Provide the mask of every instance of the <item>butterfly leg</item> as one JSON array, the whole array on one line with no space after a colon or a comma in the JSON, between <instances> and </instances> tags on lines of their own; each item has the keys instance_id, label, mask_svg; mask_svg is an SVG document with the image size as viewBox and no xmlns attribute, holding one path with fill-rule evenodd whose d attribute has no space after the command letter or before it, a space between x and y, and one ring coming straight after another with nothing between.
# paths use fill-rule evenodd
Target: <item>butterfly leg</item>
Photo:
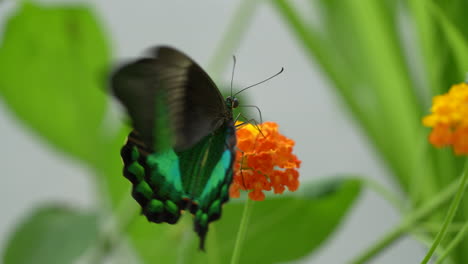
<instances>
[{"instance_id":1,"label":"butterfly leg","mask_svg":"<svg viewBox=\"0 0 468 264\"><path fill-rule=\"evenodd\" d=\"M256 120L252 118L253 119L249 119L241 124L235 125L236 130L237 129L248 124L252 124L263 137L265 137L265 136L259 126L257 121ZM238 117L240 114L244 119L248 119L245 116L240 113L239 113Z\"/></svg>"},{"instance_id":2,"label":"butterfly leg","mask_svg":"<svg viewBox=\"0 0 468 264\"><path fill-rule=\"evenodd\" d=\"M259 115L260 123L263 123L262 115L261 111L259 107L255 105L240 105L237 107L251 107L256 108L257 112L258 110Z\"/></svg>"},{"instance_id":3,"label":"butterfly leg","mask_svg":"<svg viewBox=\"0 0 468 264\"><path fill-rule=\"evenodd\" d=\"M241 162L240 171L242 180L242 184L244 189L247 190L247 188L245 182L244 175L243 171L244 171L242 164L244 163L244 156L245 158L244 154L246 154L242 151L240 152L242 153Z\"/></svg>"},{"instance_id":4,"label":"butterfly leg","mask_svg":"<svg viewBox=\"0 0 468 264\"><path fill-rule=\"evenodd\" d=\"M234 124L238 121L241 114L242 113L238 113L238 114L234 120Z\"/></svg>"}]
</instances>

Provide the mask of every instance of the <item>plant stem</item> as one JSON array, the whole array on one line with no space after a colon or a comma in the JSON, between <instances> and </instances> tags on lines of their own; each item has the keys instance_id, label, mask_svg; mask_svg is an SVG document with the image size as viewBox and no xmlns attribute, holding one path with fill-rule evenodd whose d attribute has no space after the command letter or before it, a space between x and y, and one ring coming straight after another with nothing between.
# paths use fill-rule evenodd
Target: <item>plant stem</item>
<instances>
[{"instance_id":1,"label":"plant stem","mask_svg":"<svg viewBox=\"0 0 468 264\"><path fill-rule=\"evenodd\" d=\"M454 238L449 244L444 252L441 254L440 255L435 264L442 264L445 259L454 248L460 243L467 233L468 231L468 222L464 224L464 225L460 232L458 232L456 236Z\"/></svg>"},{"instance_id":2,"label":"plant stem","mask_svg":"<svg viewBox=\"0 0 468 264\"><path fill-rule=\"evenodd\" d=\"M184 228L186 229L183 231L179 245L177 248L176 260L175 263L178 264L182 264L189 263L189 261L187 261L188 256L189 256L188 252L190 249L190 245L193 240L193 231L188 228ZM187 217L181 217L183 218L179 220L182 224L187 225L185 224L190 224L191 220Z\"/></svg>"},{"instance_id":3,"label":"plant stem","mask_svg":"<svg viewBox=\"0 0 468 264\"><path fill-rule=\"evenodd\" d=\"M443 224L443 223L432 222L429 222L425 223L421 223L421 227L426 231L434 233L434 234L438 232ZM462 229L465 228L466 223L456 222L452 222L452 223L447 230L447 232L449 232L456 233L461 232Z\"/></svg>"},{"instance_id":4,"label":"plant stem","mask_svg":"<svg viewBox=\"0 0 468 264\"><path fill-rule=\"evenodd\" d=\"M428 248L431 246L434 238L434 235L427 232L427 230L419 224L412 229L410 231L411 236L415 238L416 240L420 242L423 247ZM446 250L441 246L440 246L437 248L435 253L439 256ZM443 264L455 264L451 258L447 258L445 263ZM432 215L431 218L433 217Z\"/></svg>"},{"instance_id":5,"label":"plant stem","mask_svg":"<svg viewBox=\"0 0 468 264\"><path fill-rule=\"evenodd\" d=\"M435 250L444 237L447 231L447 229L453 220L464 193L466 185L468 178L468 158L465 163L464 171L460 180L457 192L455 196L450 205L449 210L446 217L442 227L436 237L431 247L426 255L420 264L426 264L431 258Z\"/></svg>"},{"instance_id":6,"label":"plant stem","mask_svg":"<svg viewBox=\"0 0 468 264\"><path fill-rule=\"evenodd\" d=\"M228 64L228 62L231 57L232 53L237 47L242 39L242 37L245 33L253 18L258 6L262 1L256 0L243 0L238 6L222 38L220 43L218 45L207 68L209 73L215 78L219 78Z\"/></svg>"},{"instance_id":7,"label":"plant stem","mask_svg":"<svg viewBox=\"0 0 468 264\"><path fill-rule=\"evenodd\" d=\"M246 233L248 224L253 207L252 201L248 198L247 199L244 208L243 213L240 224L239 229L236 240L233 253L231 260L231 264L235 264L239 263L241 249Z\"/></svg>"},{"instance_id":8,"label":"plant stem","mask_svg":"<svg viewBox=\"0 0 468 264\"><path fill-rule=\"evenodd\" d=\"M366 178L367 179L362 179L363 184L367 187L372 190L377 194L379 195L392 205L393 207L401 212L404 212L405 208L403 201L393 192L389 190L376 181Z\"/></svg>"},{"instance_id":9,"label":"plant stem","mask_svg":"<svg viewBox=\"0 0 468 264\"><path fill-rule=\"evenodd\" d=\"M350 262L355 264L364 263L368 261L374 257L384 249L390 245L402 236L407 232L419 222L432 214L441 206L445 204L453 195L457 190L458 185L459 187L459 182L456 180L449 185L429 201L405 217L399 225L385 235L381 240L374 244L362 254Z\"/></svg>"},{"instance_id":10,"label":"plant stem","mask_svg":"<svg viewBox=\"0 0 468 264\"><path fill-rule=\"evenodd\" d=\"M139 209L134 200L129 196L125 196L114 214L110 216L105 217L104 222L104 227L99 235L93 248L89 256L88 263L103 263L105 257L111 254L121 240L123 234L127 232L130 227L139 216Z\"/></svg>"}]
</instances>

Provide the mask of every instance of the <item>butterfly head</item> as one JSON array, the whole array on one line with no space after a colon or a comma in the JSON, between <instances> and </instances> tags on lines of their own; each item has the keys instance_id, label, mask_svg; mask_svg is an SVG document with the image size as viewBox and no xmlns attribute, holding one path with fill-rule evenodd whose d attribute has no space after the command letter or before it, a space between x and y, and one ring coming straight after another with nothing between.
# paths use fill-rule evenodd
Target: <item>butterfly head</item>
<instances>
[{"instance_id":1,"label":"butterfly head","mask_svg":"<svg viewBox=\"0 0 468 264\"><path fill-rule=\"evenodd\" d=\"M228 96L225 101L228 108L233 109L238 107L239 106L239 102L237 98L232 96Z\"/></svg>"}]
</instances>

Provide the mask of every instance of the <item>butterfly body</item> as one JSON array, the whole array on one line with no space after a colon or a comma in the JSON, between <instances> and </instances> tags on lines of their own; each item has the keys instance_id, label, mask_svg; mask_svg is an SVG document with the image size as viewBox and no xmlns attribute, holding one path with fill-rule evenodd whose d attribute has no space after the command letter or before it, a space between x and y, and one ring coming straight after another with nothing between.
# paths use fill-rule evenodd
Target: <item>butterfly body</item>
<instances>
[{"instance_id":1,"label":"butterfly body","mask_svg":"<svg viewBox=\"0 0 468 264\"><path fill-rule=\"evenodd\" d=\"M221 217L221 207L229 198L229 187L232 181L232 170L235 154L236 137L232 114L233 100L229 98L224 100L214 83L204 71L186 55L172 48L161 47L154 50L151 57L138 60L123 66L114 73L112 80L112 88L117 98L122 102L130 116L134 130L130 134L120 153L124 162L123 174L132 184L132 195L142 208L143 213L149 221L157 223L165 222L173 224L179 220L182 210L186 210L194 214L194 228L200 238L200 248L204 248L204 242L209 223Z\"/></svg>"}]
</instances>

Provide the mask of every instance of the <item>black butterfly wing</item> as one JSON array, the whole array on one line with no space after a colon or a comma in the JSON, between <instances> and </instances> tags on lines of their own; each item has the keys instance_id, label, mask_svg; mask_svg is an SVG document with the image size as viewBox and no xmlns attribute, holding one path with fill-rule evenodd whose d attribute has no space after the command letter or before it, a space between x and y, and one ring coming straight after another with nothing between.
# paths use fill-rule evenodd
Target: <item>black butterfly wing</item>
<instances>
[{"instance_id":1,"label":"black butterfly wing","mask_svg":"<svg viewBox=\"0 0 468 264\"><path fill-rule=\"evenodd\" d=\"M221 126L229 113L222 96L214 83L204 70L191 59L181 52L170 47L159 47L152 50L149 57L124 65L113 74L111 83L114 94L125 106L131 118L134 127L148 148L155 150L162 147L173 147L176 151L181 151L192 146L202 138Z\"/></svg>"}]
</instances>

